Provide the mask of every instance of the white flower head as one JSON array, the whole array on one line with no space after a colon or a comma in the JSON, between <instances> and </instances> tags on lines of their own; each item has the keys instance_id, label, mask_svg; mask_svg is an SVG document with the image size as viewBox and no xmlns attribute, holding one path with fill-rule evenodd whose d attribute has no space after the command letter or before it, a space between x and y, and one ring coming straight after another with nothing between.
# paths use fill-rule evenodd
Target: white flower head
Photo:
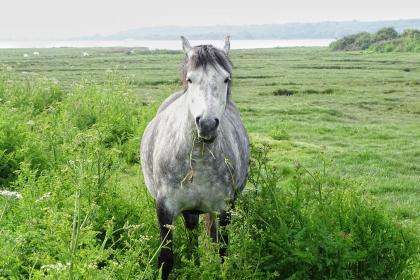
<instances>
[{"instance_id":1,"label":"white flower head","mask_svg":"<svg viewBox=\"0 0 420 280\"><path fill-rule=\"evenodd\" d=\"M170 230L175 230L175 225L166 224L163 226Z\"/></svg>"},{"instance_id":2,"label":"white flower head","mask_svg":"<svg viewBox=\"0 0 420 280\"><path fill-rule=\"evenodd\" d=\"M36 200L36 202L40 202L40 201L48 199L52 194L51 192L48 192L46 193L40 197L40 198Z\"/></svg>"},{"instance_id":3,"label":"white flower head","mask_svg":"<svg viewBox=\"0 0 420 280\"><path fill-rule=\"evenodd\" d=\"M20 193L12 191L4 190L0 190L0 196L11 197L19 199L23 197L22 196Z\"/></svg>"},{"instance_id":4,"label":"white flower head","mask_svg":"<svg viewBox=\"0 0 420 280\"><path fill-rule=\"evenodd\" d=\"M35 124L36 123L32 120L30 120L25 123L30 126L34 126Z\"/></svg>"}]
</instances>

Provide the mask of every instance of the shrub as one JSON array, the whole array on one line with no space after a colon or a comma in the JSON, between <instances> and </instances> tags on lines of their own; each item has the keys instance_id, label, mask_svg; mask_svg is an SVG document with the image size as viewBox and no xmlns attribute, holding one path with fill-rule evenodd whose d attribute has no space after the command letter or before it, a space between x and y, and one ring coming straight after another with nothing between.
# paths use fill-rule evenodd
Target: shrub
<instances>
[{"instance_id":1,"label":"shrub","mask_svg":"<svg viewBox=\"0 0 420 280\"><path fill-rule=\"evenodd\" d=\"M0 159L0 186L12 187L10 184L15 180L20 168L21 163L25 162L31 165L34 170L41 171L46 169L49 165L48 151L49 145L49 139L45 141L42 135L43 129L38 122L38 118L44 119L43 114L47 114L52 109L52 105L58 104L63 97L63 91L56 85L50 84L45 80L39 80L39 83L35 82L29 82L25 79L21 79L10 76L0 78L0 88L2 88L2 97L3 101L0 105L0 154L2 155Z\"/></svg>"},{"instance_id":2,"label":"shrub","mask_svg":"<svg viewBox=\"0 0 420 280\"><path fill-rule=\"evenodd\" d=\"M12 92L29 91L31 87L19 88L19 78L13 77L13 83L8 81L3 97L9 100L0 104L0 168L3 187L20 191L23 197L20 201L0 196L2 229L0 243L0 278L98 278L99 268L103 277L114 278L119 277L128 278L132 275L142 275L147 279L154 275L155 266L148 262L158 246L158 239L152 239L147 236L158 236L153 206L145 191L138 192L140 181L139 177L126 175L134 172L130 161L134 157L132 153L138 154L138 141L136 151L132 147L132 139L139 141L140 135L156 109L152 106L144 107L140 99L129 93L124 79L114 80L111 85L93 85L86 81L69 89L69 94L63 94L62 99L49 104L49 109L34 111L34 103L17 104ZM80 125L90 123L84 119L83 106L78 100L94 109L90 115L95 117L95 122L90 125ZM36 95L51 91L47 87L44 91L32 91L32 100L38 100ZM32 85L38 87L36 80ZM46 86L45 81L39 81Z\"/></svg>"},{"instance_id":3,"label":"shrub","mask_svg":"<svg viewBox=\"0 0 420 280\"><path fill-rule=\"evenodd\" d=\"M368 49L371 44L372 44L372 40L373 40L370 34L366 32L361 32L363 33L359 33L354 42L354 49L359 49L363 50Z\"/></svg>"},{"instance_id":4,"label":"shrub","mask_svg":"<svg viewBox=\"0 0 420 280\"><path fill-rule=\"evenodd\" d=\"M420 38L420 30L414 29L406 29L406 31L405 29L401 35L401 37L405 37L409 38L416 39Z\"/></svg>"},{"instance_id":5,"label":"shrub","mask_svg":"<svg viewBox=\"0 0 420 280\"><path fill-rule=\"evenodd\" d=\"M369 47L372 40L370 34L365 32L364 32L353 35L351 35L343 37L343 38L331 43L330 48L334 50L341 50L346 51L353 50L364 49Z\"/></svg>"},{"instance_id":6,"label":"shrub","mask_svg":"<svg viewBox=\"0 0 420 280\"><path fill-rule=\"evenodd\" d=\"M413 233L407 231L386 215L380 207L352 183L339 178L329 176L323 171L316 174L298 165L294 177L285 185L281 184L279 172L276 168L270 165L267 146L254 147L250 180L252 187L241 197L232 231L242 233L234 237L237 251L232 260L244 270L249 269L261 278L286 279L394 279L404 270L407 260L414 259L418 244Z\"/></svg>"},{"instance_id":7,"label":"shrub","mask_svg":"<svg viewBox=\"0 0 420 280\"><path fill-rule=\"evenodd\" d=\"M377 42L391 40L398 38L399 35L397 31L393 28L389 27L386 27L379 30L375 33L372 36L372 38L373 42Z\"/></svg>"},{"instance_id":8,"label":"shrub","mask_svg":"<svg viewBox=\"0 0 420 280\"><path fill-rule=\"evenodd\" d=\"M330 49L336 51L369 50L379 52L391 52L395 51L406 52L415 52L420 51L420 31L413 29L407 29L400 35L392 28L384 28L371 35L371 34L364 32L353 35L346 36L330 44Z\"/></svg>"}]
</instances>

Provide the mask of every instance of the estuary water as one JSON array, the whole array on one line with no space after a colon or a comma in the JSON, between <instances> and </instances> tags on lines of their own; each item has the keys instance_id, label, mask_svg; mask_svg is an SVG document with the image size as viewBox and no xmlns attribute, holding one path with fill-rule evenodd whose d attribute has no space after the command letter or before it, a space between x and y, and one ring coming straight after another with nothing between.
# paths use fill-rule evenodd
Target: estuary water
<instances>
[{"instance_id":1,"label":"estuary water","mask_svg":"<svg viewBox=\"0 0 420 280\"><path fill-rule=\"evenodd\" d=\"M98 47L144 47L153 50L159 49L166 50L181 50L181 40L116 40L96 41L90 40L80 41L74 40L72 41L0 41L0 48L48 48L71 47L81 48ZM303 39L269 40L233 40L231 42L231 49L255 49L264 48L287 47L326 47L335 39ZM212 44L219 47L223 46L223 41L211 40L190 40L191 45Z\"/></svg>"}]
</instances>

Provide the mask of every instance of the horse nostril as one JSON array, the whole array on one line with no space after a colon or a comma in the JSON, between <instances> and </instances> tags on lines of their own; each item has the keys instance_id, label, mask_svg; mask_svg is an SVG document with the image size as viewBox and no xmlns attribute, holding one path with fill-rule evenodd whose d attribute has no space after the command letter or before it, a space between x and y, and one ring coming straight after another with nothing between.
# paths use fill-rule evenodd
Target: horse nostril
<instances>
[{"instance_id":1,"label":"horse nostril","mask_svg":"<svg viewBox=\"0 0 420 280\"><path fill-rule=\"evenodd\" d=\"M195 122L196 120L196 125L199 126L200 118L201 117L196 117Z\"/></svg>"},{"instance_id":2,"label":"horse nostril","mask_svg":"<svg viewBox=\"0 0 420 280\"><path fill-rule=\"evenodd\" d=\"M217 128L219 124L219 120L220 119L216 118L215 119L216 124L215 122L215 128Z\"/></svg>"}]
</instances>

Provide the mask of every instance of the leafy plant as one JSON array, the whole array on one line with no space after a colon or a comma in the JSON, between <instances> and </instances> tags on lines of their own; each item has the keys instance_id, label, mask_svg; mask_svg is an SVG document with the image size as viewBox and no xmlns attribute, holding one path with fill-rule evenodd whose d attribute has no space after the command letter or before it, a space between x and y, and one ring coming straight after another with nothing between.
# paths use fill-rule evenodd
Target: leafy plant
<instances>
[{"instance_id":1,"label":"leafy plant","mask_svg":"<svg viewBox=\"0 0 420 280\"><path fill-rule=\"evenodd\" d=\"M347 36L335 41L330 44L330 49L337 51L366 50L370 50L380 52L390 52L394 51L405 52L416 52L420 51L420 30L410 29L404 30L400 35L394 28L382 28L372 35L366 32L362 32L357 34Z\"/></svg>"}]
</instances>

